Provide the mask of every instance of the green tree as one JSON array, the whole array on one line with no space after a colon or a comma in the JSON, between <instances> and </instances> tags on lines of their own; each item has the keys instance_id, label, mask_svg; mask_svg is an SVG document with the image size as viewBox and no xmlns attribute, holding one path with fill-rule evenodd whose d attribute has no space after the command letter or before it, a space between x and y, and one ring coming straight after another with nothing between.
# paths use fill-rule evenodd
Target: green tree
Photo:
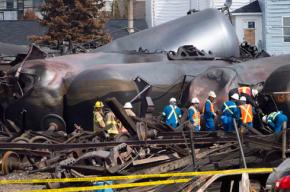
<instances>
[{"instance_id":1,"label":"green tree","mask_svg":"<svg viewBox=\"0 0 290 192\"><path fill-rule=\"evenodd\" d=\"M104 0L46 0L44 5L42 6L41 11L44 18L40 21L43 25L48 27L48 32L43 36L37 36L31 37L31 40L37 43L56 44L64 40L68 40L74 43L83 43L91 41L99 41L102 45L110 41L110 37L105 31L105 24L108 17L106 15L102 10L104 6Z\"/></svg>"}]
</instances>

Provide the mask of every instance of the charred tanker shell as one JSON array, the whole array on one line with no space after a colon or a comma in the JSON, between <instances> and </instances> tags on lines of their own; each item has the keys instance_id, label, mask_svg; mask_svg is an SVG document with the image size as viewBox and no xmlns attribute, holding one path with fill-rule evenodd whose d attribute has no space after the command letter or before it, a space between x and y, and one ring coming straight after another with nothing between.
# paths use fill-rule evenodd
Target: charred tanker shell
<instances>
[{"instance_id":1,"label":"charred tanker shell","mask_svg":"<svg viewBox=\"0 0 290 192\"><path fill-rule=\"evenodd\" d=\"M134 50L138 45L142 46L144 42L152 44L152 49L171 49L175 50L178 46L192 44L199 49L211 49L222 56L235 56L238 45L228 34L234 35L232 26L225 23L221 24L223 30L214 31L218 25L209 21L226 17L213 10L207 10L184 18L186 22L177 28L178 23L171 23L164 28L160 28L154 32L165 38L156 38L152 32L153 28L147 31L142 32L143 41L137 38L139 33L129 36L115 44L116 48L113 42L103 49L107 52L99 51L95 53L77 54L39 60L31 60L26 62L21 69L19 78L15 75L19 68L19 64L10 70L5 77L1 78L0 101L2 109L3 119L9 119L13 121L20 127L22 126L22 118L21 113L23 109L27 110L26 120L27 128L35 130L44 130L48 128L44 123L54 120L61 124L66 124L60 118L63 118L67 124L69 132L75 122L86 129L93 129L92 114L94 102L98 99L103 100L115 96L122 104L129 101L144 89L134 80L138 77L152 86L147 93L155 103L156 115L159 115L163 107L168 103L168 99L173 96L177 98L182 95L180 105L184 106L194 95L201 99L201 107L209 91L214 89L218 94L219 102L224 101L228 90L239 83L252 84L262 81L274 70L280 66L289 63L290 55L260 59L248 62L236 64L216 58L212 55L208 57L203 55L191 56L184 59L178 56L176 60L168 60L167 53L151 53L119 51L130 48L125 46L132 43ZM141 115L140 107L142 98L138 98L134 103L134 111ZM200 23L200 27L195 27L196 17L200 18L207 15L205 23ZM203 38L215 37L215 40L207 41ZM192 28L196 30L202 29L203 33L199 32L193 33ZM211 33L221 35L221 40ZM190 89L188 83L192 81ZM110 50L111 45L115 49ZM168 27L169 31L164 30Z\"/></svg>"},{"instance_id":2,"label":"charred tanker shell","mask_svg":"<svg viewBox=\"0 0 290 192\"><path fill-rule=\"evenodd\" d=\"M290 64L277 68L270 76L269 76L265 82L265 84L263 90L263 94L265 94L265 96L262 103L264 104L263 109L268 113L273 112L271 111L282 110L289 118L290 114Z\"/></svg>"},{"instance_id":3,"label":"charred tanker shell","mask_svg":"<svg viewBox=\"0 0 290 192\"><path fill-rule=\"evenodd\" d=\"M4 117L13 121L19 126L21 126L21 113L22 109L27 109L27 126L31 129L38 130L47 127L42 125L43 119L50 114L56 114L65 119L69 128L72 128L74 123L81 125L86 129L92 129L92 113L94 102L98 99L105 100L106 98L114 96L122 103L129 101L137 94L143 90L134 81L138 76L152 86L150 90L147 94L152 97L156 105L156 116L168 102L168 99L173 96L178 98L183 93L182 106L195 95L201 100L201 105L207 97L207 93L211 90L217 91L218 95L218 102L221 103L227 99L226 95L229 89L241 83L248 84L253 84L264 80L272 71L290 61L290 55L265 58L238 64L233 64L220 60L167 60L166 54L153 54L151 58L149 54L133 53L99 53L90 54L81 54L65 56L41 60L30 61L25 64L22 70L19 81L20 89L16 80L14 77L17 67L8 72L9 86L1 84L2 91L1 96L1 104L5 113ZM140 115L140 99L134 103L134 110ZM186 86L192 80L190 89L182 89L184 82ZM109 64L111 57L115 59L114 64ZM109 60L104 60L107 54ZM182 81L186 75L185 82Z\"/></svg>"},{"instance_id":4,"label":"charred tanker shell","mask_svg":"<svg viewBox=\"0 0 290 192\"><path fill-rule=\"evenodd\" d=\"M146 49L150 51L160 50L169 51L176 51L180 46L187 45L193 45L199 49L207 52L211 51L215 56L222 57L239 57L239 43L234 28L227 17L217 10L213 9L208 9L186 16L177 19L157 26L122 38L116 40L98 49L98 50L109 52L115 51L138 50L139 48Z\"/></svg>"},{"instance_id":5,"label":"charred tanker shell","mask_svg":"<svg viewBox=\"0 0 290 192\"><path fill-rule=\"evenodd\" d=\"M228 92L233 88L237 87L241 84L254 85L264 81L267 79L264 91L268 92L270 90L270 86L275 90L285 90L288 85L288 81L289 75L287 77L287 70L281 66L288 64L290 65L290 55L282 55L280 56L276 56L251 60L246 62L233 64L228 66L221 66L211 67L202 73L192 80L189 90L189 98L197 97L200 98L207 98L208 91L211 90L215 91L217 94L217 106L221 107L222 103L228 98ZM283 70L278 70L269 77L269 75L279 67ZM275 79L275 81L271 80L271 82L269 85L269 79ZM283 80L285 77L285 81Z\"/></svg>"},{"instance_id":6,"label":"charred tanker shell","mask_svg":"<svg viewBox=\"0 0 290 192\"><path fill-rule=\"evenodd\" d=\"M27 109L27 127L34 130L45 129L48 127L42 125L43 119L50 114L56 114L64 118L70 128L76 123L87 129L92 129L92 113L94 102L98 99L105 100L106 98L114 96L122 103L129 101L142 90L137 85L134 81L138 76L152 85L149 95L156 102L157 112L161 110L171 96L178 97L183 83L183 77L186 75L196 76L211 66L220 66L229 65L229 63L224 61L168 61L166 54L116 53L106 53L101 52L90 54L79 54L59 57L41 60L28 61L23 67L18 83L14 76L17 70L17 66L8 72L8 78L13 80L10 86L2 85L3 90L1 97L10 99L1 100L2 107L5 114L4 117L13 121L20 127L22 122L21 111ZM134 103L134 110L140 114L140 108L141 102ZM185 83L190 81L192 77L187 79Z\"/></svg>"}]
</instances>

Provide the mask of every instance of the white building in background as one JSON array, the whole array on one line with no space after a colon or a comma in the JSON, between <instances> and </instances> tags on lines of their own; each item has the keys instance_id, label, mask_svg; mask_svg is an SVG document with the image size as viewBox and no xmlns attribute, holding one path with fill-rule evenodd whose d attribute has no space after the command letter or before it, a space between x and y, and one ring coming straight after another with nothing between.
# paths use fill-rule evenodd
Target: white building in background
<instances>
[{"instance_id":1,"label":"white building in background","mask_svg":"<svg viewBox=\"0 0 290 192\"><path fill-rule=\"evenodd\" d=\"M290 0L259 0L260 5L262 10L263 18L263 48L269 53L274 55L283 54L290 54Z\"/></svg>"},{"instance_id":2,"label":"white building in background","mask_svg":"<svg viewBox=\"0 0 290 192\"><path fill-rule=\"evenodd\" d=\"M146 20L149 27L152 27L186 15L188 11L192 9L201 10L208 8L220 8L224 6L225 0L146 0ZM232 5L230 9L232 11L241 7L248 4L254 0L231 0L233 1Z\"/></svg>"},{"instance_id":3,"label":"white building in background","mask_svg":"<svg viewBox=\"0 0 290 192\"><path fill-rule=\"evenodd\" d=\"M240 42L247 41L248 43L252 45L256 45L259 49L263 49L263 35L262 16L262 12L258 1L253 1L247 5L235 10L231 13L232 15L232 21L236 31L239 41Z\"/></svg>"},{"instance_id":4,"label":"white building in background","mask_svg":"<svg viewBox=\"0 0 290 192\"><path fill-rule=\"evenodd\" d=\"M40 8L44 0L0 0L0 20L17 20L23 17L24 14L26 10L32 10L37 14L35 15L41 16L40 12Z\"/></svg>"}]
</instances>

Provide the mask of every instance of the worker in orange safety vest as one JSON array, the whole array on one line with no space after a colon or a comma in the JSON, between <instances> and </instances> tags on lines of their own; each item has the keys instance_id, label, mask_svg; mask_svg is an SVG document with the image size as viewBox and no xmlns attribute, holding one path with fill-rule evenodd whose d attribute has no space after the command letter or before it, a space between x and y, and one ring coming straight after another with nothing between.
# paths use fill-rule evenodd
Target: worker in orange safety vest
<instances>
[{"instance_id":1,"label":"worker in orange safety vest","mask_svg":"<svg viewBox=\"0 0 290 192\"><path fill-rule=\"evenodd\" d=\"M215 125L215 121L214 120L217 116L214 109L214 101L216 97L216 95L214 91L210 91L208 95L208 98L205 103L203 110L204 117L206 129L206 131L216 131Z\"/></svg>"},{"instance_id":2,"label":"worker in orange safety vest","mask_svg":"<svg viewBox=\"0 0 290 192\"><path fill-rule=\"evenodd\" d=\"M253 126L253 118L254 110L251 104L247 104L247 101L245 96L241 96L243 97L240 97L240 101L241 105L239 107L240 113L240 117L241 121L240 123L246 127L250 127L251 129Z\"/></svg>"},{"instance_id":3,"label":"worker in orange safety vest","mask_svg":"<svg viewBox=\"0 0 290 192\"><path fill-rule=\"evenodd\" d=\"M198 98L193 98L191 101L191 105L188 110L188 119L190 123L190 126L193 126L195 132L199 132L200 130L200 113L198 109L198 107L199 103L200 103Z\"/></svg>"}]
</instances>

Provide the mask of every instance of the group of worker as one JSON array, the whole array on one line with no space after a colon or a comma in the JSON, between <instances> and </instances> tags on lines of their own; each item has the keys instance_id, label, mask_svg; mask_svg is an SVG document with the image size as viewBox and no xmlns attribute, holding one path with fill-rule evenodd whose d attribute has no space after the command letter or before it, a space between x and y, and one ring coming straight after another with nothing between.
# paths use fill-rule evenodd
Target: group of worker
<instances>
[{"instance_id":1,"label":"group of worker","mask_svg":"<svg viewBox=\"0 0 290 192\"><path fill-rule=\"evenodd\" d=\"M256 105L255 98L258 94L258 91L249 87L241 87L230 90L228 101L224 102L221 109L221 113L219 113L221 122L225 132L230 133L235 131L234 121L238 127L253 128L254 115L256 115L255 109ZM211 132L216 131L215 121L218 116L214 106L217 95L214 91L210 91L204 105L201 113L199 109L200 100L195 97L191 99L190 105L187 111L187 115L188 125L193 128L194 131L199 132L201 129L201 116L202 114L205 124L205 131ZM106 133L112 136L127 132L126 128L122 124L115 116L113 112L109 111L105 114L103 109L104 105L101 101L96 101L94 108L93 116L94 126L94 131L107 130ZM165 106L162 115L164 118L166 124L174 129L181 125L182 110L177 106L177 102L175 98L171 98L169 101L169 105ZM262 121L266 124L276 133L280 133L282 129L283 123L288 121L287 116L281 111L276 111L262 117ZM128 116L136 116L132 109L134 108L130 102L126 102L123 107Z\"/></svg>"},{"instance_id":2,"label":"group of worker","mask_svg":"<svg viewBox=\"0 0 290 192\"><path fill-rule=\"evenodd\" d=\"M105 130L108 135L109 136L113 136L113 137L121 133L125 133L128 131L116 117L112 111L109 111L105 113L103 109L104 108L104 104L100 101L96 101L93 112L93 120L94 130L95 132L99 132ZM123 108L127 115L131 117L134 116L136 116L132 109L134 108L130 102L126 102Z\"/></svg>"},{"instance_id":3,"label":"group of worker","mask_svg":"<svg viewBox=\"0 0 290 192\"><path fill-rule=\"evenodd\" d=\"M255 98L258 94L258 91L245 86L233 89L229 93L229 100L223 103L221 111L220 119L223 126L225 132L229 133L235 131L234 122L235 120L237 127L253 128L253 121L255 113ZM205 123L205 131L210 131L208 132L216 131L215 120L218 116L215 110L214 103L216 98L216 94L214 91L210 91L204 105L202 112ZM171 98L168 105L163 109L163 115L165 119L165 123L173 128L177 128L180 124L180 119L182 115L181 109L177 106L175 98ZM262 121L268 125L276 134L281 132L283 123L288 121L286 114L285 116L281 110L277 112L273 112L268 115L263 115ZM196 98L192 98L190 107L188 109L188 113L187 118L189 125L193 127L196 132L201 131L201 114L199 110L199 99L195 97Z\"/></svg>"}]
</instances>

